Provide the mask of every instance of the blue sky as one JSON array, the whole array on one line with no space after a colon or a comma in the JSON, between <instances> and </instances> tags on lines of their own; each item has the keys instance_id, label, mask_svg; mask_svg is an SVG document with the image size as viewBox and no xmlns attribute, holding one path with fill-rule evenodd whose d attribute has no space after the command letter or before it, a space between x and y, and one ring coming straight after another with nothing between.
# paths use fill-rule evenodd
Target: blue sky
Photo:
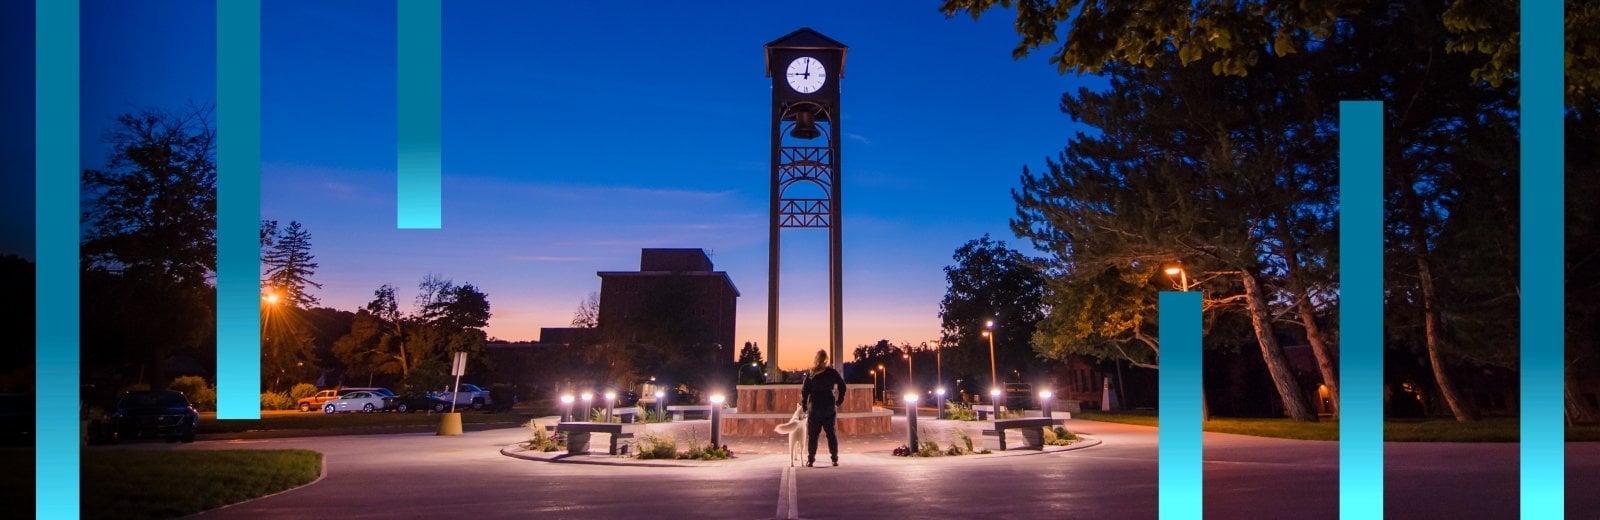
<instances>
[{"instance_id":1,"label":"blue sky","mask_svg":"<svg viewBox=\"0 0 1600 520\"><path fill-rule=\"evenodd\" d=\"M924 341L938 336L938 302L945 288L942 270L960 244L988 232L1019 246L1006 228L1020 167L1056 153L1076 128L1055 109L1060 95L1089 81L1059 74L1039 56L1016 62L1009 55L1016 40L1008 13L946 19L932 2L690 3L446 2L444 17L444 230L395 230L395 14L392 2L275 0L263 6L262 217L301 221L313 234L323 304L354 310L382 283L396 284L408 300L420 278L431 272L476 285L489 294L494 313L489 334L511 340L535 339L539 327L566 326L582 298L600 288L596 271L636 270L640 247L705 247L741 290L737 339L765 341L770 79L763 76L763 43L806 25L851 46L842 84L846 343ZM175 106L214 99L214 10L210 1L132 2L84 0L83 159L86 166L103 164L107 148L98 139L116 114L146 106ZM800 365L806 353L826 344L826 232L788 229L784 234L782 365Z\"/></svg>"}]
</instances>

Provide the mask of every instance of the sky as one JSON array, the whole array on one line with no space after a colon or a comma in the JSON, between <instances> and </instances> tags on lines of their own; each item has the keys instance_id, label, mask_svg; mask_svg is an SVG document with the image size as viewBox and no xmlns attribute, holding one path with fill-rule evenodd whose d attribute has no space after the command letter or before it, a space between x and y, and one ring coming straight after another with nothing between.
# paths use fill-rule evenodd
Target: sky
<instances>
[{"instance_id":1,"label":"sky","mask_svg":"<svg viewBox=\"0 0 1600 520\"><path fill-rule=\"evenodd\" d=\"M850 46L841 84L845 349L882 340L918 343L938 337L944 274L955 248L986 233L1025 250L1007 228L1015 209L1009 195L1025 164L1039 165L1063 147L1078 127L1056 109L1061 93L1101 82L1057 73L1042 54L1015 61L1011 12L946 19L932 2L688 2L446 2L443 17L443 230L395 229L395 11L389 2L278 0L262 3L262 218L301 222L312 234L322 304L351 311L369 301L378 285L393 283L408 302L421 278L432 272L483 289L493 306L488 334L506 340L537 340L538 328L567 326L583 298L600 288L595 272L637 270L641 247L705 248L740 290L736 340L765 343L771 79L764 76L763 45L800 27L809 27ZM175 107L215 100L214 8L212 1L83 1L82 158L85 168L104 164L108 147L100 139L116 115L148 106ZM798 367L827 342L827 236L824 230L789 229L783 232L780 367ZM31 258L31 243L1 245Z\"/></svg>"}]
</instances>

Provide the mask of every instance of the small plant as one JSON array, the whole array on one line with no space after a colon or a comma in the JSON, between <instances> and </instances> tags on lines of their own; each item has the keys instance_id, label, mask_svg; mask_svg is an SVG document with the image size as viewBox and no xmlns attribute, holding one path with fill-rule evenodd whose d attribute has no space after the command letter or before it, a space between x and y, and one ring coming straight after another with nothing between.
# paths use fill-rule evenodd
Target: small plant
<instances>
[{"instance_id":1,"label":"small plant","mask_svg":"<svg viewBox=\"0 0 1600 520\"><path fill-rule=\"evenodd\" d=\"M557 451L565 447L564 438L558 433L550 433L547 429L547 424L537 419L526 422L525 427L530 431L530 440L524 446L526 450L549 452Z\"/></svg>"},{"instance_id":2,"label":"small plant","mask_svg":"<svg viewBox=\"0 0 1600 520\"><path fill-rule=\"evenodd\" d=\"M720 447L714 446L704 449L699 457L689 457L692 458L697 458L701 460L725 460L733 457L731 450L726 444Z\"/></svg>"},{"instance_id":3,"label":"small plant","mask_svg":"<svg viewBox=\"0 0 1600 520\"><path fill-rule=\"evenodd\" d=\"M976 414L972 409L958 402L952 401L946 403L946 414L950 420L972 421L976 421Z\"/></svg>"},{"instance_id":4,"label":"small plant","mask_svg":"<svg viewBox=\"0 0 1600 520\"><path fill-rule=\"evenodd\" d=\"M660 435L652 433L647 433L639 436L638 447L638 458L643 459L672 459L677 458L676 439L669 435Z\"/></svg>"},{"instance_id":5,"label":"small plant","mask_svg":"<svg viewBox=\"0 0 1600 520\"><path fill-rule=\"evenodd\" d=\"M1042 441L1046 445L1058 445L1063 446L1068 445L1077 440L1077 436L1060 425L1052 428L1044 428Z\"/></svg>"},{"instance_id":6,"label":"small plant","mask_svg":"<svg viewBox=\"0 0 1600 520\"><path fill-rule=\"evenodd\" d=\"M288 410L294 408L295 402L290 396L280 392L265 392L260 395L261 403L261 410Z\"/></svg>"},{"instance_id":7,"label":"small plant","mask_svg":"<svg viewBox=\"0 0 1600 520\"><path fill-rule=\"evenodd\" d=\"M936 441L924 441L918 451L917 455L923 457L933 457L945 455L943 451Z\"/></svg>"},{"instance_id":8,"label":"small plant","mask_svg":"<svg viewBox=\"0 0 1600 520\"><path fill-rule=\"evenodd\" d=\"M607 422L605 419L605 408L596 408L591 410L589 421L599 423ZM621 417L614 414L610 422L615 423L621 423Z\"/></svg>"},{"instance_id":9,"label":"small plant","mask_svg":"<svg viewBox=\"0 0 1600 520\"><path fill-rule=\"evenodd\" d=\"M907 457L911 456L913 453L912 449L906 445L901 445L893 450L893 456Z\"/></svg>"},{"instance_id":10,"label":"small plant","mask_svg":"<svg viewBox=\"0 0 1600 520\"><path fill-rule=\"evenodd\" d=\"M963 429L959 428L951 428L951 434L953 438L952 445L952 450L960 446L964 446L962 453L975 453L973 440L967 434Z\"/></svg>"},{"instance_id":11,"label":"small plant","mask_svg":"<svg viewBox=\"0 0 1600 520\"><path fill-rule=\"evenodd\" d=\"M671 415L664 411L658 412L653 408L646 407L640 415L640 421L643 423L662 423L671 422Z\"/></svg>"}]
</instances>

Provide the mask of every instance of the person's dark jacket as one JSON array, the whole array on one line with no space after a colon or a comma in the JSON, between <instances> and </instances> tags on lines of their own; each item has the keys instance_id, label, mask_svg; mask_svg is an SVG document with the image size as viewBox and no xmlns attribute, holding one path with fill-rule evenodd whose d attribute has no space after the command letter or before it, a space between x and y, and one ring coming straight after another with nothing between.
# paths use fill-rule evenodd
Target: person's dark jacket
<instances>
[{"instance_id":1,"label":"person's dark jacket","mask_svg":"<svg viewBox=\"0 0 1600 520\"><path fill-rule=\"evenodd\" d=\"M803 402L807 413L825 416L835 415L838 406L844 404L847 387L842 377L833 367L829 367L811 376L804 383L802 389Z\"/></svg>"}]
</instances>

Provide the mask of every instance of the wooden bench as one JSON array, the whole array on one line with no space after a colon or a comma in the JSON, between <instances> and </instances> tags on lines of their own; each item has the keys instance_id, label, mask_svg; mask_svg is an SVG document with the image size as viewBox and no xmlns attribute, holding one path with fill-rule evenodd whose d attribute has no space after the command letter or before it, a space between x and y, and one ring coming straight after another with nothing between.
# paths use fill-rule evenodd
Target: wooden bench
<instances>
[{"instance_id":1,"label":"wooden bench","mask_svg":"<svg viewBox=\"0 0 1600 520\"><path fill-rule=\"evenodd\" d=\"M672 413L674 421L684 421L687 412L701 412L705 414L709 417L711 410L711 405L668 405L666 410Z\"/></svg>"},{"instance_id":2,"label":"wooden bench","mask_svg":"<svg viewBox=\"0 0 1600 520\"><path fill-rule=\"evenodd\" d=\"M983 435L996 437L998 442L998 451L1003 451L1007 449L1006 442L1005 429L1019 429L1023 436L1026 448L1033 449L1043 449L1043 428L1056 426L1064 424L1064 419L1059 419L1038 417L1036 418L1004 419L996 420L994 428L981 431Z\"/></svg>"},{"instance_id":3,"label":"wooden bench","mask_svg":"<svg viewBox=\"0 0 1600 520\"><path fill-rule=\"evenodd\" d=\"M577 455L588 454L591 434L596 433L605 433L610 435L608 454L617 456L619 440L632 438L643 426L634 424L583 422L563 422L556 425L555 429L558 433L562 433L566 436L567 452L571 455Z\"/></svg>"}]
</instances>

